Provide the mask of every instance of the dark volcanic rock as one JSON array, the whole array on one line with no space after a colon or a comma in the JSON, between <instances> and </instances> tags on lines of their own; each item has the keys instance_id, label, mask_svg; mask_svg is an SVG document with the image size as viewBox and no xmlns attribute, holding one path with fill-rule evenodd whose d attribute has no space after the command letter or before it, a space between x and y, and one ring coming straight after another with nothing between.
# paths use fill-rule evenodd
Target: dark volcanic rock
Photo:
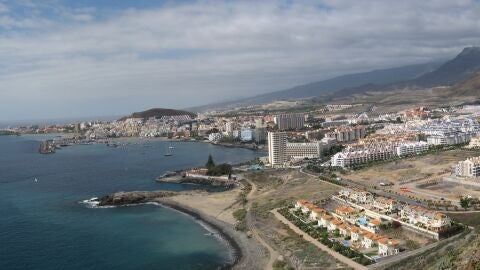
<instances>
[{"instance_id":1,"label":"dark volcanic rock","mask_svg":"<svg viewBox=\"0 0 480 270\"><path fill-rule=\"evenodd\" d=\"M99 198L99 206L117 206L122 205L143 203L150 202L157 198L169 197L178 194L174 192L162 191L133 191L131 192L119 192Z\"/></svg>"}]
</instances>

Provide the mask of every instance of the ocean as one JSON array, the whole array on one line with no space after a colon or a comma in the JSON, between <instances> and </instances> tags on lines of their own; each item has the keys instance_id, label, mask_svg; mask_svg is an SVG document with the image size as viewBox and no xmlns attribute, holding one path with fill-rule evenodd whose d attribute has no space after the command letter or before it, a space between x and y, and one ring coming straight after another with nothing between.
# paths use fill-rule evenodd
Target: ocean
<instances>
[{"instance_id":1,"label":"ocean","mask_svg":"<svg viewBox=\"0 0 480 270\"><path fill-rule=\"evenodd\" d=\"M78 145L66 147L51 155L38 154L39 141L45 136L0 136L0 270L19 269L216 269L230 259L229 250L224 241L209 234L208 230L189 216L168 208L152 205L145 205L111 208L90 208L79 202L92 197L97 197L119 191L148 190L170 190L174 191L209 188L195 185L158 183L153 180L164 172L204 165L210 153L216 162L237 163L255 158L259 153L247 149L225 148L204 143L184 142L172 142L174 156L165 158L164 153L169 142L157 140L148 141L128 140L129 144L115 148L104 145ZM214 192L219 190L210 188Z\"/></svg>"}]
</instances>

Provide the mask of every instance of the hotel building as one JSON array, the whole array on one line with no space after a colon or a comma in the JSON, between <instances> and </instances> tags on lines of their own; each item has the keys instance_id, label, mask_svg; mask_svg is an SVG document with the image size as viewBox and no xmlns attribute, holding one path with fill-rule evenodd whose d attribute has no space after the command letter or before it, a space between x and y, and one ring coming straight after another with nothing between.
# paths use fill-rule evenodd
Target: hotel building
<instances>
[{"instance_id":1,"label":"hotel building","mask_svg":"<svg viewBox=\"0 0 480 270\"><path fill-rule=\"evenodd\" d=\"M271 166L282 166L288 161L286 153L287 139L287 132L268 132L268 146L269 158L269 162Z\"/></svg>"},{"instance_id":2,"label":"hotel building","mask_svg":"<svg viewBox=\"0 0 480 270\"><path fill-rule=\"evenodd\" d=\"M296 129L300 129L304 127L305 119L305 118L303 114L282 114L274 116L274 120L275 124L277 124L279 130L282 131Z\"/></svg>"},{"instance_id":3,"label":"hotel building","mask_svg":"<svg viewBox=\"0 0 480 270\"><path fill-rule=\"evenodd\" d=\"M338 142L348 142L357 140L365 137L366 132L364 131L366 130L365 126L358 126L354 127L341 127L334 130L325 134L325 137L334 139Z\"/></svg>"},{"instance_id":4,"label":"hotel building","mask_svg":"<svg viewBox=\"0 0 480 270\"><path fill-rule=\"evenodd\" d=\"M297 159L312 158L316 158L320 157L321 154L322 146L321 142L314 142L310 143L287 143L286 146L286 151L287 159Z\"/></svg>"}]
</instances>

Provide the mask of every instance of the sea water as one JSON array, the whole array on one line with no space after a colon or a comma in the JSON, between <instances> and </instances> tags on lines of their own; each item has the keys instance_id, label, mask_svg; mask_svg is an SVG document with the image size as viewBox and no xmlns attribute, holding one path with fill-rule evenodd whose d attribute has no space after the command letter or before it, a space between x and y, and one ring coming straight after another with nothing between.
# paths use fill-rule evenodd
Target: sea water
<instances>
[{"instance_id":1,"label":"sea water","mask_svg":"<svg viewBox=\"0 0 480 270\"><path fill-rule=\"evenodd\" d=\"M178 191L206 187L191 185L157 183L153 179L166 172L204 165L210 153L216 162L228 162L235 163L252 159L260 154L251 150L219 147L204 143L172 142L174 156L164 157L164 151L171 143L158 140L149 141L127 140L118 147L108 147L104 145L78 145L66 147L50 155L40 155L38 151L40 136L2 136L0 140L0 269L189 269L216 269L229 259L229 250L224 242L209 234L207 229L190 217L171 209L152 205L94 209L78 202L93 197L97 197L119 191L148 190L169 190Z\"/></svg>"}]
</instances>

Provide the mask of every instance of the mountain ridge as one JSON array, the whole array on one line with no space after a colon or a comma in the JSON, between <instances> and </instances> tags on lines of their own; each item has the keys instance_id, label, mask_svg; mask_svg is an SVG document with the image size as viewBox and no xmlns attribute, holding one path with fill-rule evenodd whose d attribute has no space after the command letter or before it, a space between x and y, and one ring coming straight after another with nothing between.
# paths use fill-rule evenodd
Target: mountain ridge
<instances>
[{"instance_id":1,"label":"mountain ridge","mask_svg":"<svg viewBox=\"0 0 480 270\"><path fill-rule=\"evenodd\" d=\"M310 98L314 97L324 101L330 101L339 98L377 91L397 91L409 89L418 90L431 88L441 86L452 86L466 80L480 71L480 47L471 46L465 48L453 58L443 62L436 61L420 64L409 65L400 67L374 70L365 72L342 75L333 78L301 85L284 90L277 91L241 99L234 102L225 102L196 107L192 109L199 110L206 109L210 107L223 107L244 105L248 104L253 105L271 102L277 100Z\"/></svg>"}]
</instances>

